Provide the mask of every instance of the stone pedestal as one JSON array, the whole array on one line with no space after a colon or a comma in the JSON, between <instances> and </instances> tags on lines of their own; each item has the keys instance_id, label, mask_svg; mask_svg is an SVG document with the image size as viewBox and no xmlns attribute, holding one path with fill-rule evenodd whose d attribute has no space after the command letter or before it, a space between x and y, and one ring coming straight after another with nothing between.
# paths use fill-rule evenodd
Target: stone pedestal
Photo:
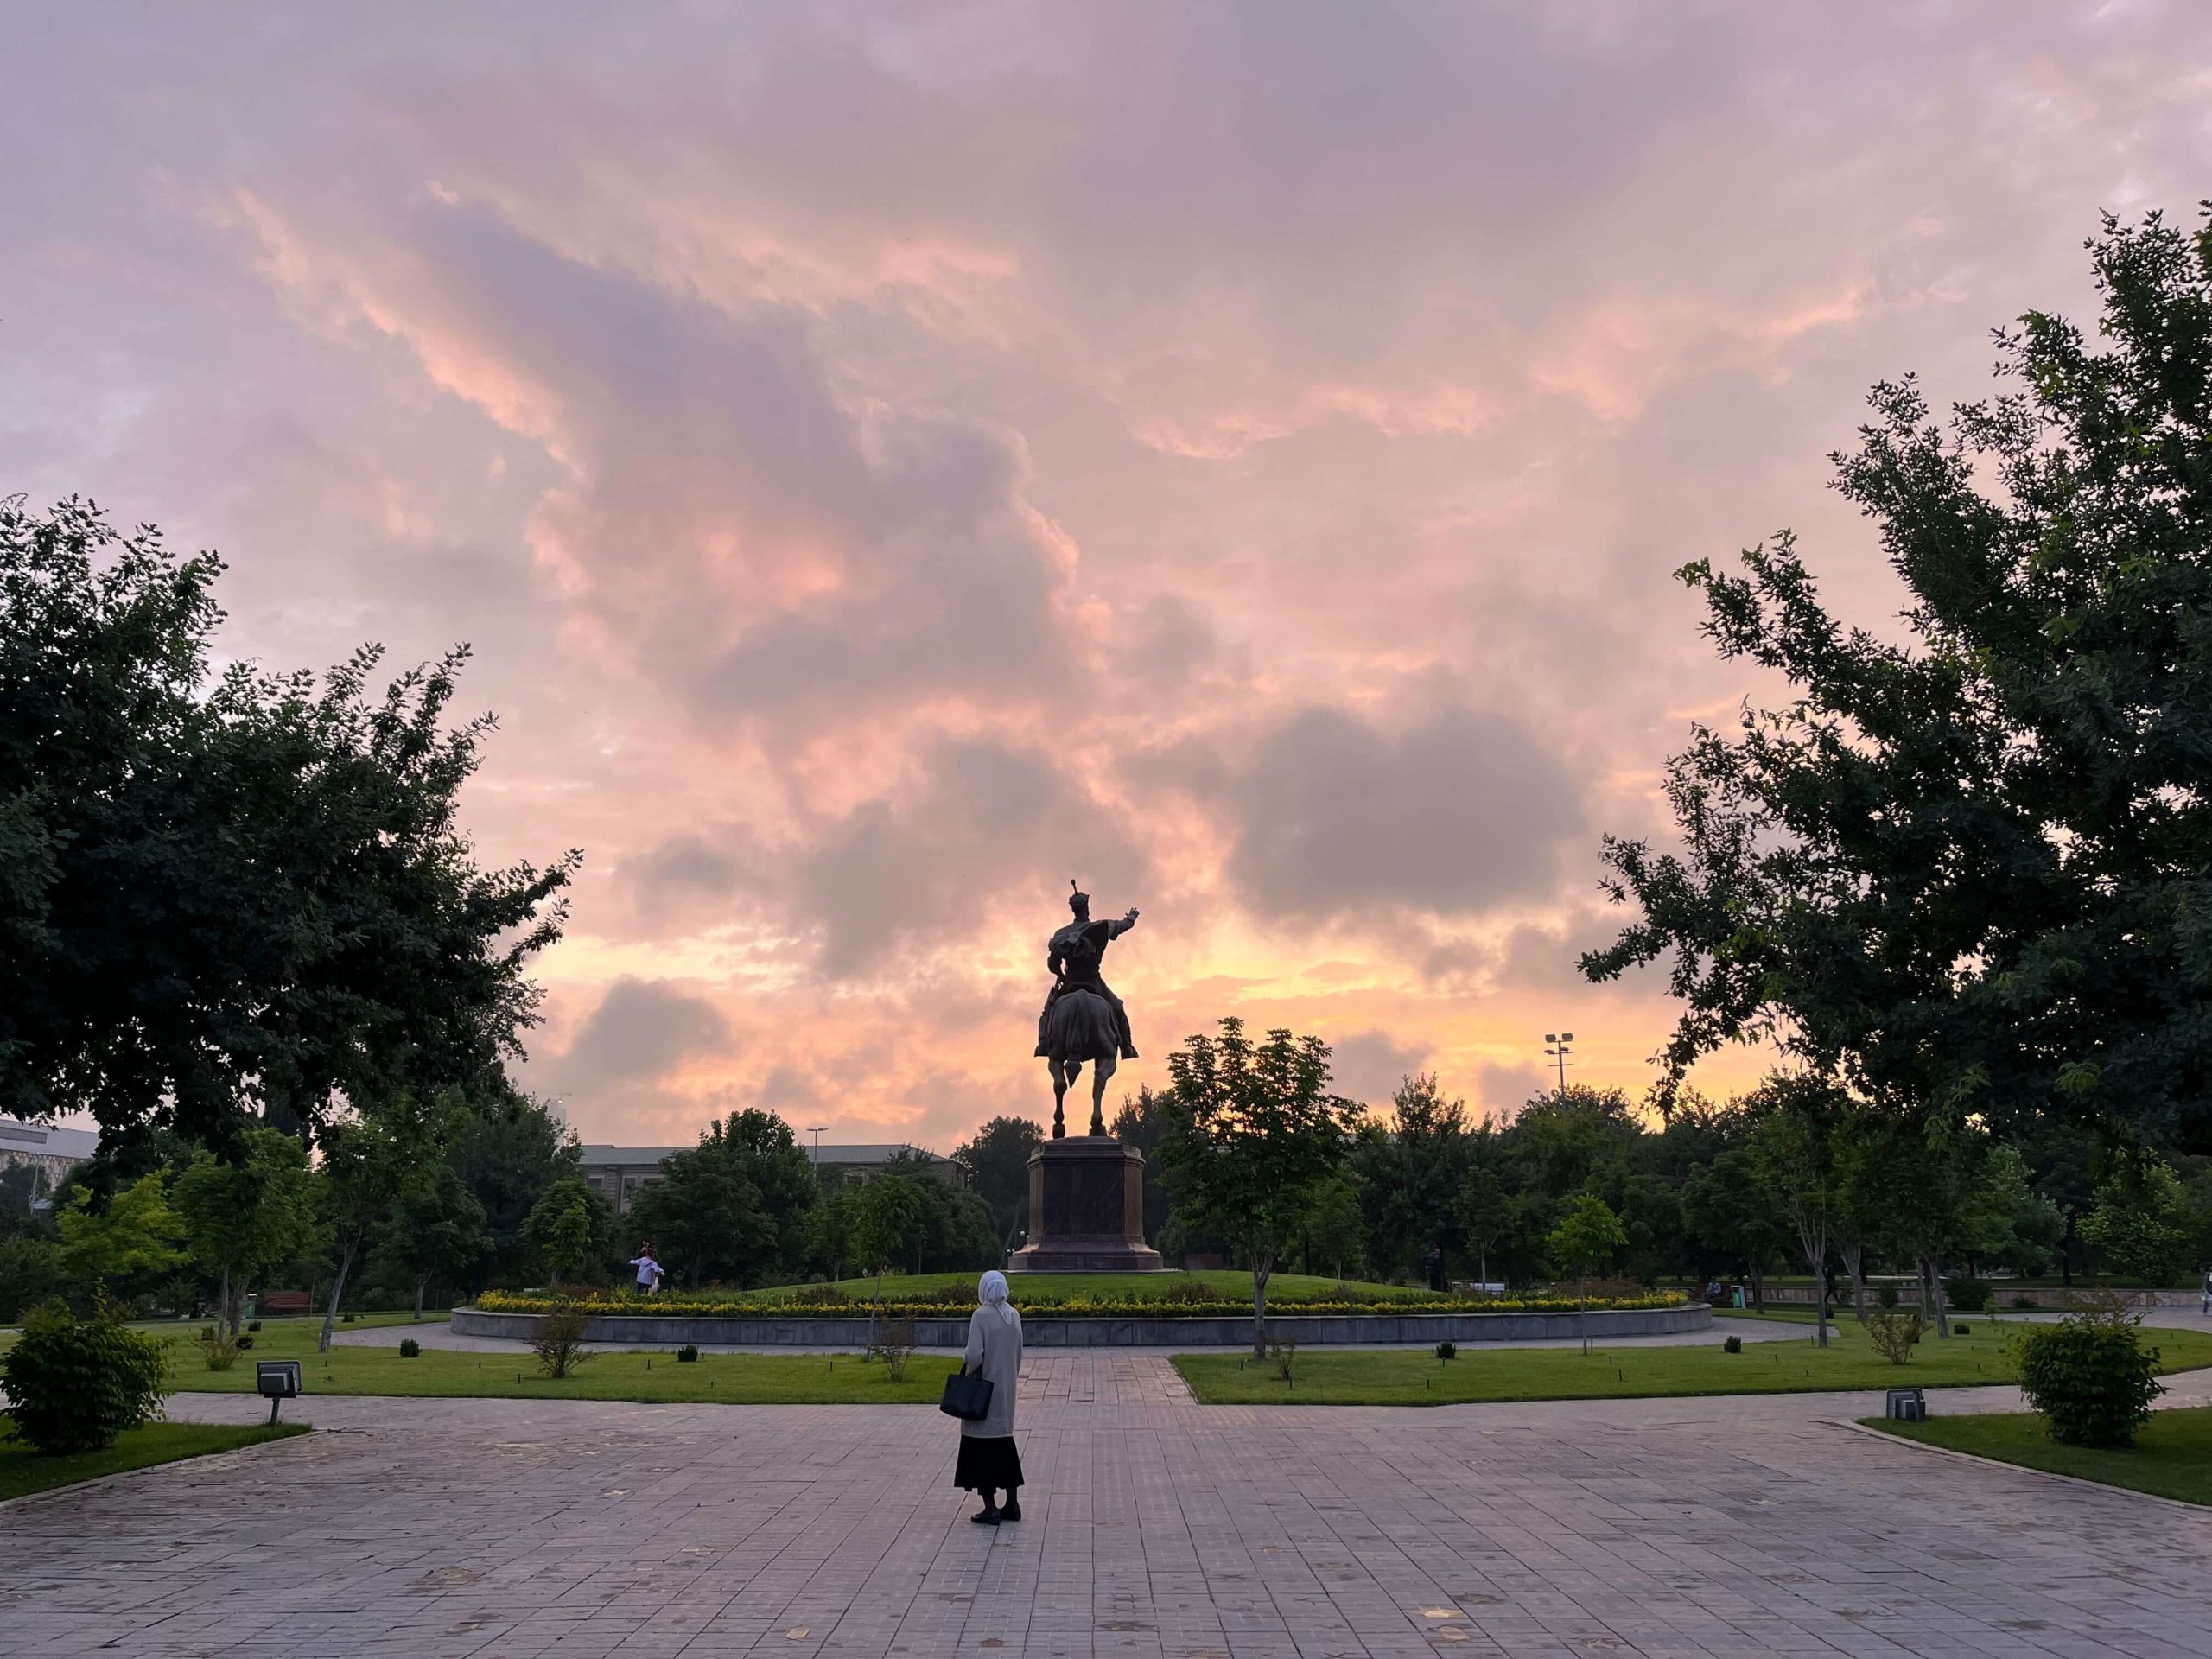
<instances>
[{"instance_id":1,"label":"stone pedestal","mask_svg":"<svg viewBox=\"0 0 2212 1659\"><path fill-rule=\"evenodd\" d=\"M1027 1246L1013 1253L1007 1272L1147 1272L1164 1270L1159 1253L1145 1245L1143 1235L1144 1160L1141 1153L1109 1136L1074 1136L1046 1141L1028 1160L1031 1229Z\"/></svg>"}]
</instances>

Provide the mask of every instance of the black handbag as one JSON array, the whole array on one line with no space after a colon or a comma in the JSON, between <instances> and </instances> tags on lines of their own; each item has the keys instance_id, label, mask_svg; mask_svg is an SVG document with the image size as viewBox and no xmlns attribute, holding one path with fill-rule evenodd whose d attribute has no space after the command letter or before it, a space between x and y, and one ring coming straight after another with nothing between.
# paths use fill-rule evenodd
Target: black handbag
<instances>
[{"instance_id":1,"label":"black handbag","mask_svg":"<svg viewBox=\"0 0 2212 1659\"><path fill-rule=\"evenodd\" d=\"M946 1376L939 1409L944 1414L963 1421L980 1421L988 1416L995 1386L990 1380L978 1373L969 1373L963 1369Z\"/></svg>"}]
</instances>

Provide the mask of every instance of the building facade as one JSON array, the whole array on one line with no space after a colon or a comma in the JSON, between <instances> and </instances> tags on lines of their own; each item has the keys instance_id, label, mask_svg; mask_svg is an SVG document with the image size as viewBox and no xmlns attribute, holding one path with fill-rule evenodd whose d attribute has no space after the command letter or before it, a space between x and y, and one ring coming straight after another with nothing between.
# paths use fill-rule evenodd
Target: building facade
<instances>
[{"instance_id":1,"label":"building facade","mask_svg":"<svg viewBox=\"0 0 2212 1659\"><path fill-rule=\"evenodd\" d=\"M71 1170L93 1155L99 1143L96 1132L40 1125L0 1116L0 1168L29 1165L41 1177L41 1196L48 1199L63 1190Z\"/></svg>"},{"instance_id":2,"label":"building facade","mask_svg":"<svg viewBox=\"0 0 2212 1659\"><path fill-rule=\"evenodd\" d=\"M627 1147L605 1144L586 1144L582 1148L582 1173L589 1185L609 1202L618 1215L626 1213L637 1191L660 1177L662 1160L676 1154L696 1149L695 1146ZM925 1149L902 1144L833 1145L807 1148L821 1179L866 1181L881 1174L901 1153L925 1160L931 1173L950 1186L965 1185L964 1172L955 1161Z\"/></svg>"}]
</instances>

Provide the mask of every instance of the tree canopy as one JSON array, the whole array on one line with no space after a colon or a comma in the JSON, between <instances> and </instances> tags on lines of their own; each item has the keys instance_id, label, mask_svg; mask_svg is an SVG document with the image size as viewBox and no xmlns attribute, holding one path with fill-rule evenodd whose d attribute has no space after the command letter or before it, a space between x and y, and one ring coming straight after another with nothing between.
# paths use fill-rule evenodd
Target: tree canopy
<instances>
[{"instance_id":1,"label":"tree canopy","mask_svg":"<svg viewBox=\"0 0 2212 1659\"><path fill-rule=\"evenodd\" d=\"M1732 734L1701 726L1666 772L1681 851L1609 838L1611 895L1640 912L1613 945L1583 958L1593 980L1666 958L1683 1009L1665 1052L1664 1102L1697 1058L1727 1041L1767 1037L1881 1110L1972 1115L2003 1126L2050 1115L2097 1125L2107 1135L2205 1148L2212 1122L2212 232L2183 232L2154 214L2131 226L2109 219L2088 248L2102 306L2094 341L2073 322L2038 311L1995 337L2005 391L1937 422L1912 378L1876 386L1857 449L1836 456L1839 490L1868 515L1910 597L1897 639L1847 626L1825 607L1792 536L1748 550L1733 575L1699 560L1681 574L1707 601L1707 632L1725 657L1754 662L1789 683L1786 703L1745 711Z\"/></svg>"}]
</instances>

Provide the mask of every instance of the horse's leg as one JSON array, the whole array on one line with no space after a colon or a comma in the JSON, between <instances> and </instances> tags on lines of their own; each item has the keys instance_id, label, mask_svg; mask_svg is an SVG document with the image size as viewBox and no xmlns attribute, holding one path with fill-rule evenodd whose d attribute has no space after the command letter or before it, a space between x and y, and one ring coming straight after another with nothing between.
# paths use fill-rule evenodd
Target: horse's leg
<instances>
[{"instance_id":1,"label":"horse's leg","mask_svg":"<svg viewBox=\"0 0 2212 1659\"><path fill-rule=\"evenodd\" d=\"M1089 1133L1094 1136L1103 1136L1106 1131L1103 1113L1103 1096L1105 1086L1118 1068L1117 1056L1110 1052L1095 1061L1093 1074L1093 1105Z\"/></svg>"},{"instance_id":2,"label":"horse's leg","mask_svg":"<svg viewBox=\"0 0 2212 1659\"><path fill-rule=\"evenodd\" d=\"M1064 1098L1068 1081L1062 1062L1056 1058L1048 1061L1048 1067L1052 1082L1055 1103L1052 1135L1054 1139L1065 1137Z\"/></svg>"}]
</instances>

